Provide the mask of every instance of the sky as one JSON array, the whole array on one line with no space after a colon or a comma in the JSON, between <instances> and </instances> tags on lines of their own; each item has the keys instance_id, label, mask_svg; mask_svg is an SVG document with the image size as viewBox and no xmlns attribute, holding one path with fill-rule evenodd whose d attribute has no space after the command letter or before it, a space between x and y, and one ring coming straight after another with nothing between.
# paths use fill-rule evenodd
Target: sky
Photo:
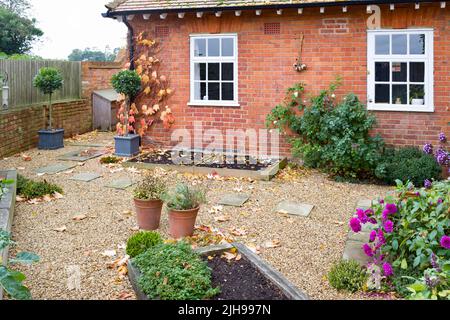
<instances>
[{"instance_id":1,"label":"sky","mask_svg":"<svg viewBox=\"0 0 450 320\"><path fill-rule=\"evenodd\" d=\"M105 4L110 0L29 0L33 7L30 12L30 16L37 18L37 26L44 32L44 36L38 42L34 43L32 53L47 59L66 59L73 49L97 48L104 52L106 45L112 49L125 46L127 29L123 23L119 23L115 20L101 17L101 14L106 12Z\"/></svg>"}]
</instances>

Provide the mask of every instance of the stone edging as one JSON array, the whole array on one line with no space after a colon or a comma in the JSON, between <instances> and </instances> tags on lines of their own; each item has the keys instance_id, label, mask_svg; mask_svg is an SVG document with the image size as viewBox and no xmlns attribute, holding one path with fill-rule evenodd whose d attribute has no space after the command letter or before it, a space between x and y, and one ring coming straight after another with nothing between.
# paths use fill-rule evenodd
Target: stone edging
<instances>
[{"instance_id":1,"label":"stone edging","mask_svg":"<svg viewBox=\"0 0 450 320\"><path fill-rule=\"evenodd\" d=\"M0 229L6 230L7 232L11 232L11 228L13 220L14 210L16 199L17 173L15 170L1 170L0 174L6 174L6 179L14 180L14 183L8 187L10 190L0 202ZM2 259L3 264L7 265L8 257L8 248L3 249L5 250L0 251L0 256ZM3 294L3 290L0 289L0 300L2 300Z\"/></svg>"}]
</instances>

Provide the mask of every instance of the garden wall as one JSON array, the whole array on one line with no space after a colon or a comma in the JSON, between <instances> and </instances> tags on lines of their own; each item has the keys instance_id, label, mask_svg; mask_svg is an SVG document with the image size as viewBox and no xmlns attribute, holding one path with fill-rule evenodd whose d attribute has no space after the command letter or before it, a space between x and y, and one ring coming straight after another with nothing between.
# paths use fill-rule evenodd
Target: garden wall
<instances>
[{"instance_id":1,"label":"garden wall","mask_svg":"<svg viewBox=\"0 0 450 320\"><path fill-rule=\"evenodd\" d=\"M36 147L38 140L38 130L45 128L47 119L47 108L42 105L37 105L19 109L13 109L0 112L0 157L5 157ZM72 101L60 102L53 105L53 127L65 128L65 136L68 137L78 134L86 133L92 129L92 116L91 107L87 104L86 100L74 100Z\"/></svg>"},{"instance_id":2,"label":"garden wall","mask_svg":"<svg viewBox=\"0 0 450 320\"><path fill-rule=\"evenodd\" d=\"M82 62L82 99L76 99L56 102L54 105L54 127L65 128L65 137L71 137L71 136L88 132L92 130L92 92L95 90L111 88L110 81L112 75L121 69L121 63L109 62ZM48 111L44 104L35 104L18 108L14 108L4 111L0 111L0 157L8 156L33 148L37 146L38 138L37 131L46 127L47 115Z\"/></svg>"},{"instance_id":3,"label":"garden wall","mask_svg":"<svg viewBox=\"0 0 450 320\"><path fill-rule=\"evenodd\" d=\"M171 12L165 20L157 19L143 20L142 15L136 15L131 22L137 34L145 30L150 37L157 37L162 43L159 55L165 74L171 82L171 86L175 91L169 102L176 120L175 128L193 130L193 121L202 120L204 128L229 129L264 128L265 118L272 108L283 100L286 89L295 83L304 82L307 86L307 95L325 89L339 74L343 80L343 86L338 90L339 95L353 92L365 103L367 98L367 19L366 6L349 6L347 14L339 7L326 7L325 13L321 14L318 8L306 8L300 16L296 9L284 9L282 15L277 15L275 10L263 10L261 16L256 16L254 10L243 11L239 18L233 12L223 11L221 19L206 11L201 20L191 12L181 19ZM420 9L415 10L414 4L402 5L396 3L394 11L389 10L389 5L382 5L382 28L434 27L434 74L434 89L435 113L400 112L374 112L379 120L377 131L382 134L388 144L420 146L426 142L435 142L440 131L450 132L449 115L450 66L449 62L450 42L449 10L440 8L439 4L420 3ZM239 50L239 108L188 106L190 91L190 60L189 35L196 33L237 33ZM160 122L148 134L149 138L155 138L166 144L170 144L170 132L164 129ZM300 37L303 33L304 37L302 60L309 68L300 74L292 69L298 56ZM279 33L270 29L265 32L265 23L279 23ZM289 154L289 146L284 143L282 151ZM157 34L158 30L166 30Z\"/></svg>"}]
</instances>

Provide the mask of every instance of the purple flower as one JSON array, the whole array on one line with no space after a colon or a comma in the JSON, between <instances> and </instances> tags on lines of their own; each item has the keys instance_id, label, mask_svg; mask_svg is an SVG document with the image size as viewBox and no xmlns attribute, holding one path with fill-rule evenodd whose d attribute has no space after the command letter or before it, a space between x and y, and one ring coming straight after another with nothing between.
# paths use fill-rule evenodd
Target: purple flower
<instances>
[{"instance_id":1,"label":"purple flower","mask_svg":"<svg viewBox=\"0 0 450 320\"><path fill-rule=\"evenodd\" d=\"M384 245L386 242L386 240L382 229L381 228L378 232L377 236L378 236L379 243L380 245Z\"/></svg>"},{"instance_id":2,"label":"purple flower","mask_svg":"<svg viewBox=\"0 0 450 320\"><path fill-rule=\"evenodd\" d=\"M437 202L438 204L442 204L443 202L443 201L440 197Z\"/></svg>"},{"instance_id":3,"label":"purple flower","mask_svg":"<svg viewBox=\"0 0 450 320\"><path fill-rule=\"evenodd\" d=\"M394 204L387 204L386 206L386 210L388 210L390 214L394 214L398 212L397 206Z\"/></svg>"},{"instance_id":4,"label":"purple flower","mask_svg":"<svg viewBox=\"0 0 450 320\"><path fill-rule=\"evenodd\" d=\"M356 213L358 217L358 218L362 224L366 224L368 221L367 215L364 210L360 209L357 209L357 213Z\"/></svg>"},{"instance_id":5,"label":"purple flower","mask_svg":"<svg viewBox=\"0 0 450 320\"><path fill-rule=\"evenodd\" d=\"M441 272L442 271L439 265L437 256L433 253L431 255L431 259L430 259L432 267L438 272Z\"/></svg>"},{"instance_id":6,"label":"purple flower","mask_svg":"<svg viewBox=\"0 0 450 320\"><path fill-rule=\"evenodd\" d=\"M371 209L369 209L365 211L366 216L369 216L367 217L374 215L374 211Z\"/></svg>"},{"instance_id":7,"label":"purple flower","mask_svg":"<svg viewBox=\"0 0 450 320\"><path fill-rule=\"evenodd\" d=\"M440 244L443 248L448 249L450 249L450 236L444 235L441 239Z\"/></svg>"},{"instance_id":8,"label":"purple flower","mask_svg":"<svg viewBox=\"0 0 450 320\"><path fill-rule=\"evenodd\" d=\"M374 229L370 234L370 242L374 242L375 241L377 236L377 233Z\"/></svg>"},{"instance_id":9,"label":"purple flower","mask_svg":"<svg viewBox=\"0 0 450 320\"><path fill-rule=\"evenodd\" d=\"M431 181L427 179L426 181L425 179L424 186L426 189L430 189L432 187L432 183Z\"/></svg>"},{"instance_id":10,"label":"purple flower","mask_svg":"<svg viewBox=\"0 0 450 320\"><path fill-rule=\"evenodd\" d=\"M372 249L369 244L364 244L362 248L365 254L369 257L373 257L374 255L374 253Z\"/></svg>"},{"instance_id":11,"label":"purple flower","mask_svg":"<svg viewBox=\"0 0 450 320\"><path fill-rule=\"evenodd\" d=\"M439 137L440 142L445 143L447 141L447 137L446 137L445 133L441 133L440 132Z\"/></svg>"},{"instance_id":12,"label":"purple flower","mask_svg":"<svg viewBox=\"0 0 450 320\"><path fill-rule=\"evenodd\" d=\"M388 263L384 263L382 267L383 267L383 271L385 276L388 277L392 276L394 274L392 266Z\"/></svg>"},{"instance_id":13,"label":"purple flower","mask_svg":"<svg viewBox=\"0 0 450 320\"><path fill-rule=\"evenodd\" d=\"M433 154L433 148L432 144L427 143L423 148L424 153L432 155L430 154Z\"/></svg>"},{"instance_id":14,"label":"purple flower","mask_svg":"<svg viewBox=\"0 0 450 320\"><path fill-rule=\"evenodd\" d=\"M439 149L436 153L435 157L437 162L441 165L448 165L450 161L449 156L449 155L445 150L441 149Z\"/></svg>"},{"instance_id":15,"label":"purple flower","mask_svg":"<svg viewBox=\"0 0 450 320\"><path fill-rule=\"evenodd\" d=\"M352 232L359 233L362 229L361 224L358 218L354 218L350 220L350 228L354 231Z\"/></svg>"},{"instance_id":16,"label":"purple flower","mask_svg":"<svg viewBox=\"0 0 450 320\"><path fill-rule=\"evenodd\" d=\"M368 223L369 222L374 225L378 224L377 223L377 220L374 218L372 217L368 219Z\"/></svg>"},{"instance_id":17,"label":"purple flower","mask_svg":"<svg viewBox=\"0 0 450 320\"><path fill-rule=\"evenodd\" d=\"M380 204L384 204L385 200L384 202L384 199L380 199L379 202Z\"/></svg>"},{"instance_id":18,"label":"purple flower","mask_svg":"<svg viewBox=\"0 0 450 320\"><path fill-rule=\"evenodd\" d=\"M394 224L391 220L387 220L384 224L384 228L387 233L392 233L394 229Z\"/></svg>"}]
</instances>

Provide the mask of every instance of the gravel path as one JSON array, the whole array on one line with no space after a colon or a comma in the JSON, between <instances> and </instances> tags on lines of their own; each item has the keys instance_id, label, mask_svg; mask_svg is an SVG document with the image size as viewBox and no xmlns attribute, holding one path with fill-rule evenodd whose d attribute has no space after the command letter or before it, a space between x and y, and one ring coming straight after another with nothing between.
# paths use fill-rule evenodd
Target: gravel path
<instances>
[{"instance_id":1,"label":"gravel path","mask_svg":"<svg viewBox=\"0 0 450 320\"><path fill-rule=\"evenodd\" d=\"M132 289L126 277L121 277L115 268L108 268L108 263L124 256L124 244L136 229L131 190L114 190L103 187L112 180L128 177L137 182L142 173L135 170L116 171L101 165L98 159L93 159L67 173L39 177L33 172L36 168L59 162L56 158L71 151L80 150L84 147L67 146L63 150L45 152L34 149L24 153L32 159L26 162L21 155L0 160L0 168L17 168L20 174L37 180L44 179L63 187L65 198L36 204L18 203L14 220L13 235L18 244L17 249L35 252L41 256L41 263L22 269L28 276L26 281L35 299L133 299ZM324 175L314 171L287 171L280 177L270 182L256 181L252 182L245 179L210 180L205 177L158 171L171 185L184 180L208 190L207 196L209 203L201 209L198 224L212 226L226 232L236 228L242 231L243 236L233 236L235 240L254 246L261 246L259 254L313 299L360 299L364 296L339 293L328 286L326 275L332 264L341 258L348 230L347 223L359 199L382 197L390 188L380 186L339 183L330 180ZM316 205L309 219L288 217L272 212L277 204L284 200L291 200ZM250 200L241 208L227 207L216 213L210 213L222 195L238 190L251 195ZM102 177L89 183L68 180L73 175L85 172L98 172ZM81 138L96 143L109 143L108 151L112 151L112 135L96 133ZM81 290L69 290L68 283L73 270L81 270ZM163 214L161 231L167 237L167 216ZM277 248L265 248L265 243L273 241L281 243ZM102 254L116 249L117 257L107 257ZM216 222L217 218L224 215L231 220L224 222ZM81 215L88 216L83 221L74 221L73 217ZM54 231L64 227L68 229L64 232Z\"/></svg>"}]
</instances>

